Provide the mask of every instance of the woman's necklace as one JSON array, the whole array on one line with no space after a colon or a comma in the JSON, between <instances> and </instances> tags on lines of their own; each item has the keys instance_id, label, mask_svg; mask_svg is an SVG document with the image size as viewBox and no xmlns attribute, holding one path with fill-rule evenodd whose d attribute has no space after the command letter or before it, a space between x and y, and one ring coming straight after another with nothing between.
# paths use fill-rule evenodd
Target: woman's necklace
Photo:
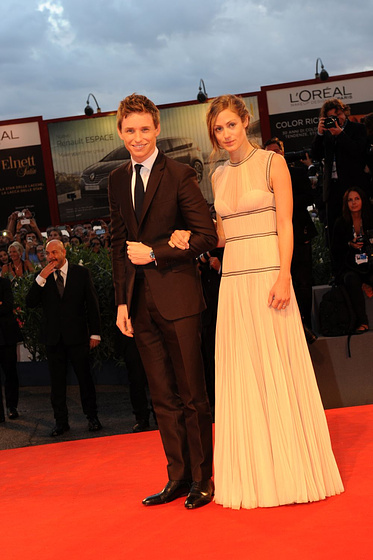
<instances>
[{"instance_id":1,"label":"woman's necklace","mask_svg":"<svg viewBox=\"0 0 373 560\"><path fill-rule=\"evenodd\" d=\"M249 159L251 158L253 154L257 151L257 148L253 148L241 161L237 162L235 162L229 161L229 165L233 167L236 167L243 164L244 163Z\"/></svg>"},{"instance_id":2,"label":"woman's necklace","mask_svg":"<svg viewBox=\"0 0 373 560\"><path fill-rule=\"evenodd\" d=\"M18 265L16 263L12 262L14 270L18 276L18 273L21 268L22 271L22 262L20 261Z\"/></svg>"}]
</instances>

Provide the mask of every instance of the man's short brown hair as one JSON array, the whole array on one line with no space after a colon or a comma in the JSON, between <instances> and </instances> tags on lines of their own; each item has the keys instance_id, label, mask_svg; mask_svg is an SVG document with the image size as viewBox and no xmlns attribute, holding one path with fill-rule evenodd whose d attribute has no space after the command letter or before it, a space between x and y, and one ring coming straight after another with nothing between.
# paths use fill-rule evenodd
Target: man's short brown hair
<instances>
[{"instance_id":1,"label":"man's short brown hair","mask_svg":"<svg viewBox=\"0 0 373 560\"><path fill-rule=\"evenodd\" d=\"M320 111L320 117L326 117L328 112L333 109L340 110L342 110L346 116L347 118L350 114L350 107L342 102L340 99L336 98L332 98L324 103Z\"/></svg>"},{"instance_id":2,"label":"man's short brown hair","mask_svg":"<svg viewBox=\"0 0 373 560\"><path fill-rule=\"evenodd\" d=\"M274 144L278 146L280 149L280 150L284 152L284 143L277 137L272 137L263 144L263 147L264 149L270 145Z\"/></svg>"},{"instance_id":3,"label":"man's short brown hair","mask_svg":"<svg viewBox=\"0 0 373 560\"><path fill-rule=\"evenodd\" d=\"M120 132L123 118L127 116L132 113L148 113L152 116L155 128L159 127L160 119L159 111L154 103L145 96L133 93L121 101L118 108L117 113L117 127Z\"/></svg>"}]
</instances>

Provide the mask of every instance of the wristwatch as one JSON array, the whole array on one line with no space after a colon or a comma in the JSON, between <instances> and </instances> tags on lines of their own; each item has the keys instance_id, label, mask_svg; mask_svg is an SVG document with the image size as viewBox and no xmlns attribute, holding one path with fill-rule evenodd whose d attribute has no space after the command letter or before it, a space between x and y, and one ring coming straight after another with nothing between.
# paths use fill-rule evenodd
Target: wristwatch
<instances>
[{"instance_id":1,"label":"wristwatch","mask_svg":"<svg viewBox=\"0 0 373 560\"><path fill-rule=\"evenodd\" d=\"M156 260L155 254L153 250L151 250L149 254L150 258L154 261Z\"/></svg>"}]
</instances>

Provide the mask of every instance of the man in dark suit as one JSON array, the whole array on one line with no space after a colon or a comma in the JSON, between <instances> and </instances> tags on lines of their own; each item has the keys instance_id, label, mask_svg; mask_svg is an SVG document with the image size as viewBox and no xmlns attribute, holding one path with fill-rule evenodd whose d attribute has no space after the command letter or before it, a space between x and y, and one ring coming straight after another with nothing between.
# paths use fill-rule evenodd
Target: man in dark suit
<instances>
[{"instance_id":1,"label":"man in dark suit","mask_svg":"<svg viewBox=\"0 0 373 560\"><path fill-rule=\"evenodd\" d=\"M367 138L364 124L352 122L348 118L350 111L349 106L344 104L340 99L332 98L324 103L320 111L320 118L316 135L312 147L312 158L320 162L324 159L323 188L323 200L326 204L329 242L331 239L335 221L342 213L342 201L344 193L349 187L358 186L364 190L368 190L368 175L364 173Z\"/></svg>"},{"instance_id":2,"label":"man in dark suit","mask_svg":"<svg viewBox=\"0 0 373 560\"><path fill-rule=\"evenodd\" d=\"M48 242L46 248L47 264L35 279L26 297L26 304L32 308L41 305L43 310L42 339L46 346L46 351L51 379L51 399L56 424L50 436L59 436L71 428L68 423L68 411L66 403L67 365L69 359L78 379L83 412L87 416L89 431L99 431L102 427L97 416L96 393L90 370L89 351L100 343L100 318L98 300L89 271L84 267L67 263L65 247L59 239Z\"/></svg>"},{"instance_id":3,"label":"man in dark suit","mask_svg":"<svg viewBox=\"0 0 373 560\"><path fill-rule=\"evenodd\" d=\"M143 500L144 505L164 504L186 494L185 508L194 509L210 502L213 496L212 473L212 419L205 385L200 334L201 324L200 315L205 306L195 257L217 245L217 235L206 204L200 191L194 169L167 157L156 148L156 139L160 132L159 112L155 105L144 96L133 94L120 103L117 115L118 133L131 155L131 161L112 172L109 179L109 197L112 225L112 254L115 291L118 308L117 325L126 336L135 337L148 379L150 391L168 463L168 483L162 491ZM167 243L175 228L192 231L188 250L182 251L172 247Z\"/></svg>"},{"instance_id":4,"label":"man in dark suit","mask_svg":"<svg viewBox=\"0 0 373 560\"><path fill-rule=\"evenodd\" d=\"M19 386L17 371L17 353L16 349L17 343L22 340L21 334L13 312L13 296L11 286L9 279L0 277L0 364L5 377L5 397L7 412L9 419L15 419L19 416L17 408L18 404ZM0 423L5 421L5 417L2 397L1 382L0 377Z\"/></svg>"}]
</instances>

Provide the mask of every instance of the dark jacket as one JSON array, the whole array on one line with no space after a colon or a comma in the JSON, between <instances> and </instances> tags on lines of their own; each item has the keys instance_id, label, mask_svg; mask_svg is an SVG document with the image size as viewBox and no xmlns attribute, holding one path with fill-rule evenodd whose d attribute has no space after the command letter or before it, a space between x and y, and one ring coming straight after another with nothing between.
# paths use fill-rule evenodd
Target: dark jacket
<instances>
[{"instance_id":1,"label":"dark jacket","mask_svg":"<svg viewBox=\"0 0 373 560\"><path fill-rule=\"evenodd\" d=\"M295 167L289 166L289 170L291 178L293 195L293 223L294 243L301 244L309 241L318 234L307 208L313 204L313 193L308 175L307 169L304 167Z\"/></svg>"},{"instance_id":2,"label":"dark jacket","mask_svg":"<svg viewBox=\"0 0 373 560\"><path fill-rule=\"evenodd\" d=\"M174 320L200 313L205 307L199 275L196 264L196 258L204 252L214 248L217 242L217 235L206 203L199 188L195 172L192 168L165 156L161 151L155 160L148 182L139 225L137 222L133 206L131 190L132 166L130 162L113 171L109 178L109 199L112 223L112 257L116 304L127 304L129 314L135 280L136 268L127 257L126 240L141 242L151 247L155 253L156 261L142 267L158 311L166 320ZM193 233L189 242L190 248L184 251L168 246L168 240L175 229L189 230Z\"/></svg>"},{"instance_id":3,"label":"dark jacket","mask_svg":"<svg viewBox=\"0 0 373 560\"><path fill-rule=\"evenodd\" d=\"M13 311L13 295L11 287L11 283L9 279L0 277L0 346L5 345L11 345L20 342L22 339L21 333Z\"/></svg>"},{"instance_id":4,"label":"dark jacket","mask_svg":"<svg viewBox=\"0 0 373 560\"><path fill-rule=\"evenodd\" d=\"M69 264L63 298L60 297L53 273L48 276L45 286L41 287L34 281L26 297L26 303L30 308L41 306L43 310L43 319L41 327L41 341L47 345L54 345L58 343L61 337L64 343L68 345L82 344L88 342L91 335L100 335L101 331L98 298L88 269L80 265Z\"/></svg>"},{"instance_id":5,"label":"dark jacket","mask_svg":"<svg viewBox=\"0 0 373 560\"><path fill-rule=\"evenodd\" d=\"M332 263L333 273L338 281L341 277L342 274L348 270L354 270L359 273L368 273L368 264L357 264L355 261L355 256L359 251L349 246L349 242L353 240L353 234L352 223L348 223L342 216L335 223L332 240L331 249ZM369 230L373 230L373 218L371 217L368 223L363 223L363 230L365 238L365 242L368 243L366 235Z\"/></svg>"},{"instance_id":6,"label":"dark jacket","mask_svg":"<svg viewBox=\"0 0 373 560\"><path fill-rule=\"evenodd\" d=\"M367 174L364 172L366 156L366 146L367 142L366 129L363 124L348 121L342 133L335 137L327 130L323 135L317 134L312 145L312 158L319 161L324 160L323 191L323 199L326 203L329 199L331 185L333 161L335 156L336 162L336 168L340 187L343 191L350 187L358 186L366 190L368 182Z\"/></svg>"}]
</instances>

